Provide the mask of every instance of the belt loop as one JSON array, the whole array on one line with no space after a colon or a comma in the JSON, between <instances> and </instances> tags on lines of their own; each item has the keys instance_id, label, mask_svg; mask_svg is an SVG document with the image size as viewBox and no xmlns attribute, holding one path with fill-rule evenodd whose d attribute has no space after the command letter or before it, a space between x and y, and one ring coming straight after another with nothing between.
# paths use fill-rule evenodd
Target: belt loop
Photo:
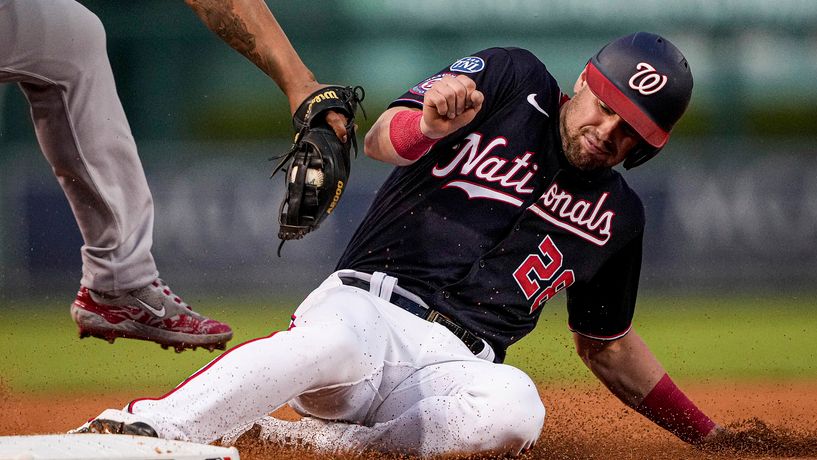
<instances>
[{"instance_id":1,"label":"belt loop","mask_svg":"<svg viewBox=\"0 0 817 460\"><path fill-rule=\"evenodd\" d=\"M380 297L381 287L382 282L386 275L385 273L381 272L374 272L371 277L370 282L369 280L370 285L369 290L371 294L377 297Z\"/></svg>"},{"instance_id":2,"label":"belt loop","mask_svg":"<svg viewBox=\"0 0 817 460\"><path fill-rule=\"evenodd\" d=\"M397 282L396 278L389 276L382 272L374 272L371 277L370 284L370 293L388 302L391 301L391 297L395 286Z\"/></svg>"},{"instance_id":3,"label":"belt loop","mask_svg":"<svg viewBox=\"0 0 817 460\"><path fill-rule=\"evenodd\" d=\"M404 289L398 285L398 279L381 272L375 272L371 275L353 270L338 270L338 277L343 284L352 286L359 289L366 290L372 295L391 303L403 309L416 316L433 323L437 323L446 328L465 344L468 349L478 358L493 362L495 354L488 342L480 338L446 316L430 308L420 297Z\"/></svg>"},{"instance_id":4,"label":"belt loop","mask_svg":"<svg viewBox=\"0 0 817 460\"><path fill-rule=\"evenodd\" d=\"M484 343L484 347L479 353L475 354L476 357L490 362L493 362L495 358L495 353L493 349L488 342L483 339L479 339Z\"/></svg>"},{"instance_id":5,"label":"belt loop","mask_svg":"<svg viewBox=\"0 0 817 460\"><path fill-rule=\"evenodd\" d=\"M394 289L397 284L397 278L390 276L385 276L381 284L381 290L380 297L387 301L391 301Z\"/></svg>"}]
</instances>

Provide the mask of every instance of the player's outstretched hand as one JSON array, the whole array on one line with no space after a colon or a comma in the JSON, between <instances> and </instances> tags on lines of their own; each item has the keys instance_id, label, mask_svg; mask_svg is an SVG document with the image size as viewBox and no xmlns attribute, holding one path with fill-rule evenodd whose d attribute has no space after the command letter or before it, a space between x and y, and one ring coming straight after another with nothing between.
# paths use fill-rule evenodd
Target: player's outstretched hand
<instances>
[{"instance_id":1,"label":"player's outstretched hand","mask_svg":"<svg viewBox=\"0 0 817 460\"><path fill-rule=\"evenodd\" d=\"M425 94L424 99L423 118L421 119L420 128L423 134L430 138L435 139L441 138L457 130L472 121L481 108L485 96L477 89L474 81L465 75L447 76L436 82Z\"/></svg>"}]
</instances>

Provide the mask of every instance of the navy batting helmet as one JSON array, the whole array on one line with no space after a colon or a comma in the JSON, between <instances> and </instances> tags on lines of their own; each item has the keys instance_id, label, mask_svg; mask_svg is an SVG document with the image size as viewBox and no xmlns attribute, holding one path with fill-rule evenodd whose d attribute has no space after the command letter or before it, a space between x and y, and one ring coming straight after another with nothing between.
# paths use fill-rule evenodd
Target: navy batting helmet
<instances>
[{"instance_id":1,"label":"navy batting helmet","mask_svg":"<svg viewBox=\"0 0 817 460\"><path fill-rule=\"evenodd\" d=\"M657 154L666 143L673 127L685 111L690 101L693 81L690 69L686 59L677 47L661 36L645 32L640 32L617 39L608 44L590 59L586 67L586 77L590 90L634 129L647 142L630 153L624 162L624 167L629 169L645 162Z\"/></svg>"}]
</instances>

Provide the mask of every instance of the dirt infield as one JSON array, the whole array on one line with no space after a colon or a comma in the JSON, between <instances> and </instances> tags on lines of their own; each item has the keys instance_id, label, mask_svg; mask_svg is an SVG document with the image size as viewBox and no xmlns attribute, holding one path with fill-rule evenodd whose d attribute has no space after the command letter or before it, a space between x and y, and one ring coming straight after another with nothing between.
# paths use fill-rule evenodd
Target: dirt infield
<instances>
[{"instance_id":1,"label":"dirt infield","mask_svg":"<svg viewBox=\"0 0 817 460\"><path fill-rule=\"evenodd\" d=\"M521 457L525 459L684 459L817 458L817 382L789 382L783 383L685 385L686 391L705 411L722 424L731 425L735 434L726 446L718 453L705 453L686 445L625 407L603 389L568 389L561 387L540 386L540 393L549 413L542 436L534 449ZM86 419L109 407L120 407L135 395L80 396L74 395L24 396L6 392L0 393L0 435L42 434L63 432L80 424ZM244 460L305 458L310 459L326 458L311 453L257 446L244 446L241 453ZM285 418L294 416L291 412L283 410L275 415Z\"/></svg>"}]
</instances>

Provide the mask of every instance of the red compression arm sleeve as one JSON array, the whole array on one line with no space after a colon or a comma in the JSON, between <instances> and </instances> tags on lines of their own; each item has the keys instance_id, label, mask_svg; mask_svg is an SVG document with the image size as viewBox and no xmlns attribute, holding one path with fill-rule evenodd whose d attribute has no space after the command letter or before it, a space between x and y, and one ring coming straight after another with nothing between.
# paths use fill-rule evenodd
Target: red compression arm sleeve
<instances>
[{"instance_id":1,"label":"red compression arm sleeve","mask_svg":"<svg viewBox=\"0 0 817 460\"><path fill-rule=\"evenodd\" d=\"M666 373L662 378L644 399L636 410L661 427L671 432L686 442L694 444L700 443L703 439L717 425L702 412L695 405L674 383Z\"/></svg>"},{"instance_id":2,"label":"red compression arm sleeve","mask_svg":"<svg viewBox=\"0 0 817 460\"><path fill-rule=\"evenodd\" d=\"M409 110L401 110L394 115L390 123L389 132L389 138L397 154L401 157L408 160L413 161L418 159L428 152L437 141L426 136L420 131L420 120L423 115L421 111Z\"/></svg>"}]
</instances>

